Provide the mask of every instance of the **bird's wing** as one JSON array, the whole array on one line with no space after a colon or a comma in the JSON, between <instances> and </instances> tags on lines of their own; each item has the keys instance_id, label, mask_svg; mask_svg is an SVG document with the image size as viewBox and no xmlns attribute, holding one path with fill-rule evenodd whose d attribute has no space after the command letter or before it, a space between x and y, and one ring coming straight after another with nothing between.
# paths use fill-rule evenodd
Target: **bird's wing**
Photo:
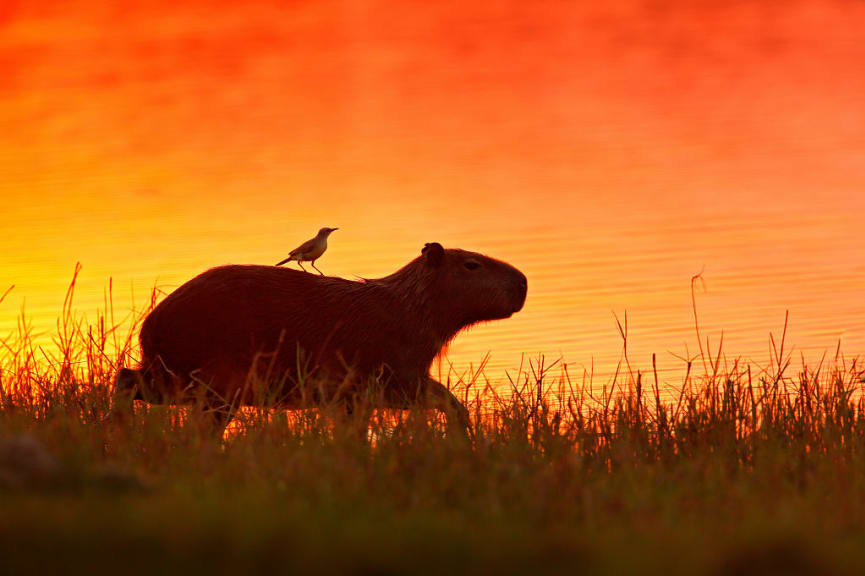
<instances>
[{"instance_id":1,"label":"bird's wing","mask_svg":"<svg viewBox=\"0 0 865 576\"><path fill-rule=\"evenodd\" d=\"M315 245L315 237L305 242L301 245L290 252L290 257L301 255L314 249Z\"/></svg>"},{"instance_id":2,"label":"bird's wing","mask_svg":"<svg viewBox=\"0 0 865 576\"><path fill-rule=\"evenodd\" d=\"M301 259L304 255L314 249L316 237L305 242L290 252L288 257L276 264L276 266L280 266L288 262Z\"/></svg>"}]
</instances>

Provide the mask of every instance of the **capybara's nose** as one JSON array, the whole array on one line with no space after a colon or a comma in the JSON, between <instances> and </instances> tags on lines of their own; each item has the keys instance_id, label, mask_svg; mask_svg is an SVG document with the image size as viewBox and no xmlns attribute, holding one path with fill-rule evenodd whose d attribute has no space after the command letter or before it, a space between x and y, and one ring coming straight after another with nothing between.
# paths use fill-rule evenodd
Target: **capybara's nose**
<instances>
[{"instance_id":1,"label":"capybara's nose","mask_svg":"<svg viewBox=\"0 0 865 576\"><path fill-rule=\"evenodd\" d=\"M527 294L527 279L525 275L520 272L518 272L519 275L517 281L517 290L518 298L519 302L515 309L515 312L521 310L524 304Z\"/></svg>"}]
</instances>

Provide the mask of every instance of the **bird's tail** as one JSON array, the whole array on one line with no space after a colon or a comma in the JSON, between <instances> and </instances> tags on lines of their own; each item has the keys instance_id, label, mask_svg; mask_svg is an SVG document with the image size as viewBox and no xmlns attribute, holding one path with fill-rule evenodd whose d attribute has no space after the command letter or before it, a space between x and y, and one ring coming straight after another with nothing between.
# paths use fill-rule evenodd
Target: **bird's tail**
<instances>
[{"instance_id":1,"label":"bird's tail","mask_svg":"<svg viewBox=\"0 0 865 576\"><path fill-rule=\"evenodd\" d=\"M292 261L296 258L292 255L291 255L276 264L277 267Z\"/></svg>"}]
</instances>

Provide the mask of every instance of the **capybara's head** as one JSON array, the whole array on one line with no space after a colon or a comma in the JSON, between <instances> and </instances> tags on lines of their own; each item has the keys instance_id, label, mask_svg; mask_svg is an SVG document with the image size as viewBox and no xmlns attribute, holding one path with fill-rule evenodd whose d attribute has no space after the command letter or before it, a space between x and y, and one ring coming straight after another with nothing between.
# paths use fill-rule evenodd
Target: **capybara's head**
<instances>
[{"instance_id":1,"label":"capybara's head","mask_svg":"<svg viewBox=\"0 0 865 576\"><path fill-rule=\"evenodd\" d=\"M527 295L527 280L524 274L510 264L476 253L458 249L445 249L438 243L427 243L423 249L421 257L415 261L415 265L422 265L425 270L427 297L434 301L443 314L450 316L463 326L487 320L506 318L522 309Z\"/></svg>"}]
</instances>

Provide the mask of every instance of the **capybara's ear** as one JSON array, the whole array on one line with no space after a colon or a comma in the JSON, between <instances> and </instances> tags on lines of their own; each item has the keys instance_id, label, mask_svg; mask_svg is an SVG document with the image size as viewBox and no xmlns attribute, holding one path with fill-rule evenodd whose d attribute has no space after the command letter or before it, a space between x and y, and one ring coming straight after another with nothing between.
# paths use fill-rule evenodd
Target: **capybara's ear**
<instances>
[{"instance_id":1,"label":"capybara's ear","mask_svg":"<svg viewBox=\"0 0 865 576\"><path fill-rule=\"evenodd\" d=\"M428 262L432 265L437 266L440 264L444 254L444 250L440 243L435 242L431 243L426 243L421 253L426 257Z\"/></svg>"}]
</instances>

